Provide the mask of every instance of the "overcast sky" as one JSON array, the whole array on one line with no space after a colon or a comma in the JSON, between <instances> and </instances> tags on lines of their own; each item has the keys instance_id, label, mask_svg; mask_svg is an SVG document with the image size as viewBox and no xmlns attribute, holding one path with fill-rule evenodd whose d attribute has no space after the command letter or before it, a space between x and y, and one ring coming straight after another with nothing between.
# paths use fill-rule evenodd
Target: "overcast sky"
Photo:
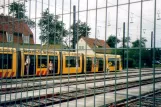
<instances>
[{"instance_id":1,"label":"overcast sky","mask_svg":"<svg viewBox=\"0 0 161 107\"><path fill-rule=\"evenodd\" d=\"M98 0L96 5L96 0L88 0L88 8L91 11L88 11L88 18L87 15L87 11L79 12L79 15L78 12L76 17L76 18L82 21L83 22L87 22L90 27L92 28L91 31L90 37L93 38L97 37L97 38L105 40L106 39L112 34L112 35L116 35L116 30L117 28L117 37L122 40L123 30L123 22L127 23L126 24L126 36L128 36L127 32L128 14L128 5L123 5L118 7L118 27L116 28L116 11L117 7L115 5L117 4L117 0L108 0L108 6L114 6L107 9L107 13L106 12L106 0ZM73 22L73 15L69 14L71 8L71 12L73 9L73 5L76 5L77 11L78 11L78 6L80 11L85 10L87 9L87 0L68 0L64 0L64 5L62 2L63 0L57 0L56 7L56 11L55 8L55 0L27 0L25 4L27 11L26 15L35 20L35 17L37 22L38 22L41 16L42 11L46 9L47 8L49 8L50 13L60 15L60 20L64 20L63 21L66 25L66 29L69 29L70 26ZM153 31L154 25L154 0L150 0L152 1L147 1L143 2L143 15L142 19L143 23L142 30L142 36L146 38L148 41L146 45L146 47L150 47L151 35L151 31ZM132 42L138 38L140 38L140 27L141 3L139 2L137 3L132 3L130 6L130 22L134 23L130 23L129 30L129 35L131 39L131 43ZM157 47L161 47L161 20L156 20L156 45ZM19 1L19 0L0 0L0 13L3 13L8 14L8 7L2 8L2 5L8 5L6 4L11 3L14 1ZM36 43L39 44L41 43L39 39L40 29L39 31L38 24L35 29L32 29L35 39ZM159 5L160 3L161 5L161 0L157 0L157 13L161 13L161 9ZM120 5L128 2L128 0L118 0ZM107 25L107 34L105 34L105 25ZM132 2L141 1L139 0L129 0ZM97 22L96 19L96 7L97 5L97 18ZM160 14L157 14L157 19L161 16ZM61 16L62 12L64 13L63 17ZM72 6L70 9L70 1L71 1L71 6ZM79 6L78 5L78 1L80 1ZM106 14L107 14L107 19L105 18ZM20 1L23 2L24 4L24 0ZM107 23L105 24L106 19Z\"/></svg>"}]
</instances>

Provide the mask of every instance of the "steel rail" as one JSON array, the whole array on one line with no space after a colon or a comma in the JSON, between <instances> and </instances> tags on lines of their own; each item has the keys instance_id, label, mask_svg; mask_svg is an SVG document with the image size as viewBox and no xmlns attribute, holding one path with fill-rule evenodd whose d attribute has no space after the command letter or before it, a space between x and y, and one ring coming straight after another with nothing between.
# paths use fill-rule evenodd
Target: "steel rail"
<instances>
[{"instance_id":1,"label":"steel rail","mask_svg":"<svg viewBox=\"0 0 161 107\"><path fill-rule=\"evenodd\" d=\"M86 97L93 96L94 94L96 95L104 93L103 88L105 87L103 86L98 86L100 87L96 87L85 89L85 90L83 89L76 89L76 91L66 92L57 93L41 95L37 96L31 97L28 98L28 102L32 101L33 98L34 100L35 101L31 103L39 102L38 103L38 105L32 105L34 107L42 106L47 105L51 105L54 100L54 105L55 104L56 104L60 103L61 100L61 103L64 102L68 101L75 100L76 96L75 95L79 90L79 97L77 94L77 99L84 98L84 94L81 94L86 90ZM106 85L106 93L116 91L122 90L127 88L127 87L126 83L121 83L116 85L118 86L116 87L115 88L115 84L110 85ZM26 98L21 98L19 99L9 101L1 102L1 105L0 106L7 105L9 106L10 105L14 104L16 101L16 104L22 104L21 105L24 103L25 105L26 103ZM139 81L132 81L134 82L129 82L128 88L137 87L139 86ZM153 83L153 79L151 78L152 79L143 80L142 82L142 86L145 85ZM156 78L156 83L159 82L161 82L161 78ZM53 99L51 102L51 100L47 101L46 100L48 99ZM30 105L28 105L30 103L27 103L28 107L29 106L32 106ZM55 98L57 98L57 102L55 99ZM54 95L54 98L51 97ZM20 99L22 102L20 103ZM61 99L60 97L61 95ZM46 97L47 99L45 99ZM48 103L45 103L46 102Z\"/></svg>"},{"instance_id":2,"label":"steel rail","mask_svg":"<svg viewBox=\"0 0 161 107\"><path fill-rule=\"evenodd\" d=\"M22 87L24 86L19 87L17 86L18 87L5 88L1 88L0 91L0 95L2 95L12 93L22 92L29 91L40 90L40 88L42 89L46 89L50 88L54 87L52 88L60 87L60 83L56 83L55 82L53 87L52 85L53 83L49 83L47 84L43 84L39 85L39 84L31 86L30 85L26 86ZM125 76L121 76L123 77L116 77L118 78L114 77L105 77L107 78L101 77L103 78L88 79L85 80L87 83L93 83L94 79L96 83L97 82L109 81L113 80L126 79L127 77ZM72 81L61 82L61 85L64 86L68 86L80 84L84 84L84 80L78 80L77 79L77 83L76 83ZM129 78L134 78L138 75L129 75L128 79ZM150 76L152 73L148 74L142 74L142 77L146 76ZM36 82L35 80L34 82Z\"/></svg>"}]
</instances>

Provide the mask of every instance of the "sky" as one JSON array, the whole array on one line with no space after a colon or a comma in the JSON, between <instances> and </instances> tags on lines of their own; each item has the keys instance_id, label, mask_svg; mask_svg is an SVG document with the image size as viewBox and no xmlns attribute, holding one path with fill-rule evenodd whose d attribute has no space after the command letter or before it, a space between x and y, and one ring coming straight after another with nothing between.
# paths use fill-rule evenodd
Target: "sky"
<instances>
[{"instance_id":1,"label":"sky","mask_svg":"<svg viewBox=\"0 0 161 107\"><path fill-rule=\"evenodd\" d=\"M76 11L81 11L76 13L76 20L81 20L82 22L86 22L91 28L91 32L89 36L89 37L94 38L105 40L111 35L115 35L120 39L122 39L123 35L123 22L125 22L125 36L130 36L132 42L140 38L141 32L142 31L142 37L144 37L147 39L146 46L148 49L151 45L151 32L154 31L154 0L144 0L143 4L142 13L142 18L141 17L141 4L140 0L130 0L130 3L131 1L129 12L128 9L128 4L129 0L118 0L119 5L118 8L118 15L117 12L117 0L107 0L107 3L108 7L106 12L106 0L52 0L24 0L27 1L21 0L0 0L0 13L4 13L8 16L8 4L12 3L14 1L19 1L25 4L27 10L26 15L37 22L38 24L38 22L41 17L41 13L47 8L49 8L50 13L55 14L60 16L60 20L64 22L66 27L64 28L69 29L73 22L73 14L71 13L73 10L73 5L77 6L76 7ZM156 20L156 47L161 47L161 20ZM40 30L37 24L36 27L32 30L34 34L34 39L35 43L39 44L42 42L39 40ZM158 5L161 4L161 0L155 0L157 1L156 12L156 19L157 19L161 18L161 6ZM66 40L67 40L71 39L71 35L65 39ZM142 20L142 30L140 31L141 27L141 18ZM128 25L128 20L129 19L129 28ZM128 28L129 30L129 35L128 34ZM122 45L120 43L118 46ZM87 10L86 12L87 8L88 7L88 12ZM129 18L128 18L128 14L129 14ZM133 2L138 2L136 3ZM120 4L125 4L123 5ZM88 1L88 5L87 4Z\"/></svg>"}]
</instances>

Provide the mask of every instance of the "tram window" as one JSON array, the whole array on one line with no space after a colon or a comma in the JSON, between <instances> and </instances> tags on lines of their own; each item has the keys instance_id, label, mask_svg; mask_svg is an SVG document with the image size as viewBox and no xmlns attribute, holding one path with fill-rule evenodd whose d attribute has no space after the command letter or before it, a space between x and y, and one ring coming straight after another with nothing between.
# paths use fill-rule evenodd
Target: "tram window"
<instances>
[{"instance_id":1,"label":"tram window","mask_svg":"<svg viewBox=\"0 0 161 107\"><path fill-rule=\"evenodd\" d=\"M70 56L66 56L66 67L76 67L76 63L77 61L75 60L78 60L78 67L80 67L80 57Z\"/></svg>"},{"instance_id":2,"label":"tram window","mask_svg":"<svg viewBox=\"0 0 161 107\"><path fill-rule=\"evenodd\" d=\"M38 68L47 68L47 56L43 55L38 55Z\"/></svg>"},{"instance_id":3,"label":"tram window","mask_svg":"<svg viewBox=\"0 0 161 107\"><path fill-rule=\"evenodd\" d=\"M36 63L36 55L25 55L24 60L25 58L25 62L27 60L27 56L29 56L30 62L29 71L29 75L32 75L36 73L36 65L35 67ZM26 66L24 70L25 72L24 71L25 75L27 73L26 68Z\"/></svg>"},{"instance_id":4,"label":"tram window","mask_svg":"<svg viewBox=\"0 0 161 107\"><path fill-rule=\"evenodd\" d=\"M103 66L103 62L104 62L103 58L98 58L99 65Z\"/></svg>"},{"instance_id":5,"label":"tram window","mask_svg":"<svg viewBox=\"0 0 161 107\"><path fill-rule=\"evenodd\" d=\"M115 64L115 58L109 58L108 60L109 66L114 66Z\"/></svg>"},{"instance_id":6,"label":"tram window","mask_svg":"<svg viewBox=\"0 0 161 107\"><path fill-rule=\"evenodd\" d=\"M58 57L56 56L49 56L49 61L53 61L52 62L54 65L55 66L57 67L58 65Z\"/></svg>"},{"instance_id":7,"label":"tram window","mask_svg":"<svg viewBox=\"0 0 161 107\"><path fill-rule=\"evenodd\" d=\"M98 58L94 57L94 64L98 64Z\"/></svg>"},{"instance_id":8,"label":"tram window","mask_svg":"<svg viewBox=\"0 0 161 107\"><path fill-rule=\"evenodd\" d=\"M58 71L58 57L56 56L49 56L49 61L52 61L54 68L55 73L59 72Z\"/></svg>"},{"instance_id":9,"label":"tram window","mask_svg":"<svg viewBox=\"0 0 161 107\"><path fill-rule=\"evenodd\" d=\"M86 57L86 69L87 71L91 71L92 59L91 57Z\"/></svg>"},{"instance_id":10,"label":"tram window","mask_svg":"<svg viewBox=\"0 0 161 107\"><path fill-rule=\"evenodd\" d=\"M97 64L98 62L98 58L94 57L93 59L92 57L93 64Z\"/></svg>"},{"instance_id":11,"label":"tram window","mask_svg":"<svg viewBox=\"0 0 161 107\"><path fill-rule=\"evenodd\" d=\"M91 57L87 57L86 60L86 64L90 66L92 65L92 58Z\"/></svg>"},{"instance_id":12,"label":"tram window","mask_svg":"<svg viewBox=\"0 0 161 107\"><path fill-rule=\"evenodd\" d=\"M0 54L0 69L12 69L12 54Z\"/></svg>"},{"instance_id":13,"label":"tram window","mask_svg":"<svg viewBox=\"0 0 161 107\"><path fill-rule=\"evenodd\" d=\"M103 58L98 58L99 67L99 71L103 71L104 62Z\"/></svg>"},{"instance_id":14,"label":"tram window","mask_svg":"<svg viewBox=\"0 0 161 107\"><path fill-rule=\"evenodd\" d=\"M56 56L49 56L49 61L52 61L54 63L52 64L57 63L58 63L58 57Z\"/></svg>"}]
</instances>

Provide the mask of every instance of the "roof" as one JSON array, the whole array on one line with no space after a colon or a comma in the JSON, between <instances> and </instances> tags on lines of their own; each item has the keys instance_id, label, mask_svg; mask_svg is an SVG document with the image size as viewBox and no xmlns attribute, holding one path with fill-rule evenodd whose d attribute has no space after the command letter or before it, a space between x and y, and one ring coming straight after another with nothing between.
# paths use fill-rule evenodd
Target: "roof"
<instances>
[{"instance_id":1,"label":"roof","mask_svg":"<svg viewBox=\"0 0 161 107\"><path fill-rule=\"evenodd\" d=\"M0 31L6 31L4 32L13 33L11 34L16 33L20 33L26 35L24 36L33 35L32 31L31 30L25 22L26 21L24 21L21 19L14 18L10 16L6 16L0 15Z\"/></svg>"},{"instance_id":2,"label":"roof","mask_svg":"<svg viewBox=\"0 0 161 107\"><path fill-rule=\"evenodd\" d=\"M110 53L110 47L104 40L96 39L98 38L94 39L95 38L82 37L82 38L88 45L92 50L93 48L93 52L94 51L97 53L102 53L107 52L105 53ZM106 47L106 52L105 50ZM109 49L109 50L108 51L108 49Z\"/></svg>"},{"instance_id":3,"label":"roof","mask_svg":"<svg viewBox=\"0 0 161 107\"><path fill-rule=\"evenodd\" d=\"M98 47L96 46L100 47L105 48L103 47L110 48L108 44L103 40L100 40L96 38L97 39L92 38L84 37L81 38L84 39L85 42L92 48L96 47L94 46Z\"/></svg>"}]
</instances>

